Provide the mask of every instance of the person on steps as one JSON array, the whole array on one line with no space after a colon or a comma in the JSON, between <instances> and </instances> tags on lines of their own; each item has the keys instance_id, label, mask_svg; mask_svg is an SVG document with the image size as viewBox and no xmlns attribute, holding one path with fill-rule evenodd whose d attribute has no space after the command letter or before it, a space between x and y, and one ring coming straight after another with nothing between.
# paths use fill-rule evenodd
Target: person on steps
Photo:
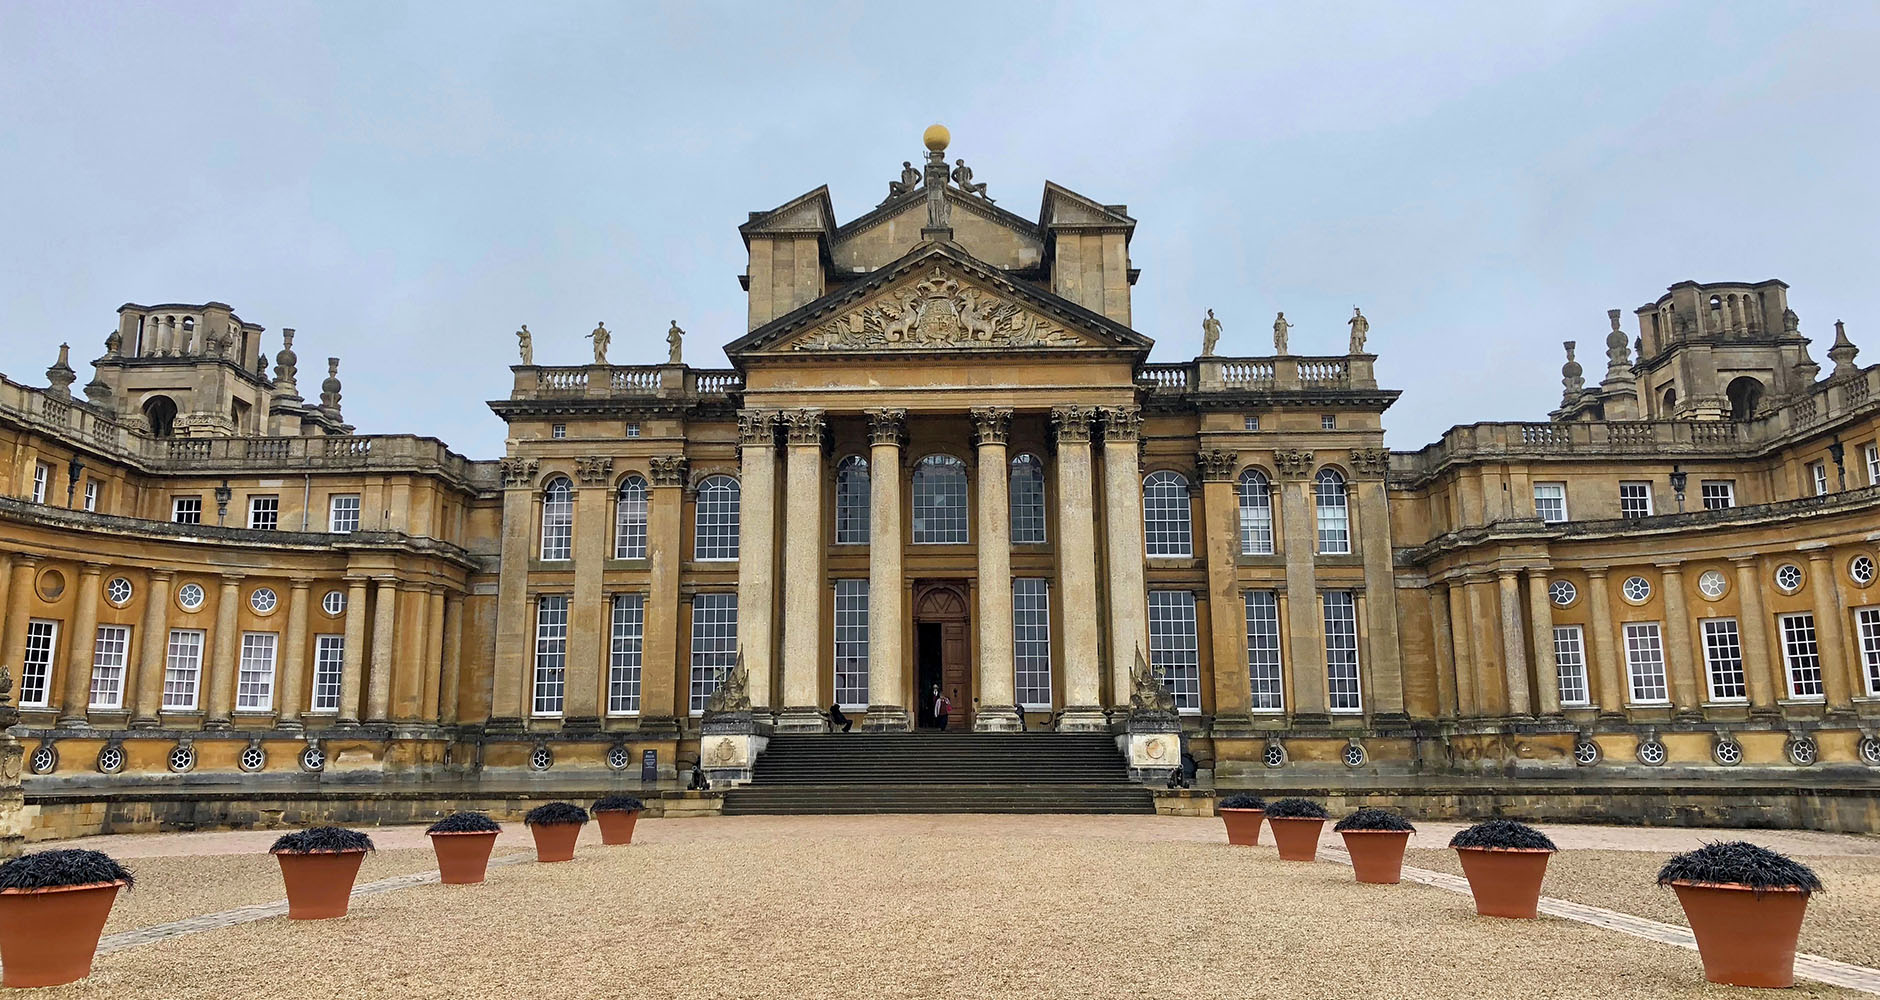
<instances>
[{"instance_id":1,"label":"person on steps","mask_svg":"<svg viewBox=\"0 0 1880 1000\"><path fill-rule=\"evenodd\" d=\"M934 702L933 711L937 729L944 730L948 729L949 715L953 704L941 691L939 685L934 685L933 690Z\"/></svg>"},{"instance_id":2,"label":"person on steps","mask_svg":"<svg viewBox=\"0 0 1880 1000\"><path fill-rule=\"evenodd\" d=\"M832 704L829 711L829 718L832 731L839 726L841 732L846 733L850 732L854 721L846 717L837 704Z\"/></svg>"}]
</instances>

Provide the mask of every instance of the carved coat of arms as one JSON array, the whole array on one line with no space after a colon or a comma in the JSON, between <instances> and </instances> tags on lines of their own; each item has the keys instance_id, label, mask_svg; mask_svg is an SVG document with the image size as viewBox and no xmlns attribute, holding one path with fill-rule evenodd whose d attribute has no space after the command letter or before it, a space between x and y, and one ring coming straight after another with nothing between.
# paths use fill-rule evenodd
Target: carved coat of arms
<instances>
[{"instance_id":1,"label":"carved coat of arms","mask_svg":"<svg viewBox=\"0 0 1880 1000\"><path fill-rule=\"evenodd\" d=\"M992 347L1082 346L1084 339L1057 324L962 282L937 266L911 288L878 299L855 312L824 324L794 344L794 350L825 351L960 349Z\"/></svg>"}]
</instances>

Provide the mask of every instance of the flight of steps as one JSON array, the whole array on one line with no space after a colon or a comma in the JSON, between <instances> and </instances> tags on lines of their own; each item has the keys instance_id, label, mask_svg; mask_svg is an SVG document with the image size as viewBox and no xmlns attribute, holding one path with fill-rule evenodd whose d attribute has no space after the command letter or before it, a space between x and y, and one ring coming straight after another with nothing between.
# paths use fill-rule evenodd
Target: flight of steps
<instances>
[{"instance_id":1,"label":"flight of steps","mask_svg":"<svg viewBox=\"0 0 1880 1000\"><path fill-rule=\"evenodd\" d=\"M1113 737L1103 734L916 732L910 733L791 734L774 736L755 764L751 783L727 791L724 814L985 813L1153 813L1151 792L1131 780Z\"/></svg>"}]
</instances>

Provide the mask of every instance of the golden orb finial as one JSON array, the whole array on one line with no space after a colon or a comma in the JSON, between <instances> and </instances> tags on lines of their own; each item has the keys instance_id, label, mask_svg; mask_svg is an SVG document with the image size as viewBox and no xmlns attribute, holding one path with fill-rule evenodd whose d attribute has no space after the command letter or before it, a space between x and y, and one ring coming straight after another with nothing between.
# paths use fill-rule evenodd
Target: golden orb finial
<instances>
[{"instance_id":1,"label":"golden orb finial","mask_svg":"<svg viewBox=\"0 0 1880 1000\"><path fill-rule=\"evenodd\" d=\"M950 132L945 126L937 123L928 127L923 134L923 143L928 150L935 152L941 152L946 149L950 141Z\"/></svg>"}]
</instances>

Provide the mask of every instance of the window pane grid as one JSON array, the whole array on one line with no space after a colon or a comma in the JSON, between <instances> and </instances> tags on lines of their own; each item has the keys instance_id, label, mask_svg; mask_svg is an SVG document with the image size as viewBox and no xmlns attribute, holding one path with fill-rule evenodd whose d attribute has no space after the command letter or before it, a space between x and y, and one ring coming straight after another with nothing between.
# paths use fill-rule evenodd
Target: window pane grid
<instances>
[{"instance_id":1,"label":"window pane grid","mask_svg":"<svg viewBox=\"0 0 1880 1000\"><path fill-rule=\"evenodd\" d=\"M739 557L740 483L730 476L711 476L702 481L697 494L695 528L695 560L735 560Z\"/></svg>"},{"instance_id":2,"label":"window pane grid","mask_svg":"<svg viewBox=\"0 0 1880 1000\"><path fill-rule=\"evenodd\" d=\"M1270 482L1262 472L1249 469L1239 478L1238 493L1242 554L1265 555L1274 553L1274 542Z\"/></svg>"},{"instance_id":3,"label":"window pane grid","mask_svg":"<svg viewBox=\"0 0 1880 1000\"><path fill-rule=\"evenodd\" d=\"M1044 475L1041 462L1031 454L1021 454L1012 460L1009 487L1010 533L1012 544L1041 544L1046 542L1046 517Z\"/></svg>"},{"instance_id":4,"label":"window pane grid","mask_svg":"<svg viewBox=\"0 0 1880 1000\"><path fill-rule=\"evenodd\" d=\"M19 706L43 706L48 703L49 681L55 646L58 622L29 619L24 658L21 674Z\"/></svg>"},{"instance_id":5,"label":"window pane grid","mask_svg":"<svg viewBox=\"0 0 1880 1000\"><path fill-rule=\"evenodd\" d=\"M641 676L644 629L644 594L621 594L614 597L612 605L612 627L609 658L608 713L616 715L636 714L640 711Z\"/></svg>"},{"instance_id":6,"label":"window pane grid","mask_svg":"<svg viewBox=\"0 0 1880 1000\"><path fill-rule=\"evenodd\" d=\"M200 524L202 519L202 500L198 497L180 497L173 499L173 522L185 524Z\"/></svg>"},{"instance_id":7,"label":"window pane grid","mask_svg":"<svg viewBox=\"0 0 1880 1000\"><path fill-rule=\"evenodd\" d=\"M122 704L122 689L127 656L129 628L122 626L100 626L96 633L92 675L90 680L89 707L96 709L119 709Z\"/></svg>"},{"instance_id":8,"label":"window pane grid","mask_svg":"<svg viewBox=\"0 0 1880 1000\"><path fill-rule=\"evenodd\" d=\"M1328 692L1328 710L1335 712L1361 712L1360 670L1354 595L1348 591L1327 591L1323 598Z\"/></svg>"},{"instance_id":9,"label":"window pane grid","mask_svg":"<svg viewBox=\"0 0 1880 1000\"><path fill-rule=\"evenodd\" d=\"M169 638L164 679L162 708L176 710L192 710L196 708L204 633L196 630L171 630Z\"/></svg>"},{"instance_id":10,"label":"window pane grid","mask_svg":"<svg viewBox=\"0 0 1880 1000\"><path fill-rule=\"evenodd\" d=\"M1651 515L1652 511L1650 483L1637 482L1620 483L1620 508L1622 518L1637 518Z\"/></svg>"},{"instance_id":11,"label":"window pane grid","mask_svg":"<svg viewBox=\"0 0 1880 1000\"><path fill-rule=\"evenodd\" d=\"M1276 591L1248 591L1244 596L1248 667L1250 688L1250 706L1253 711L1282 711L1284 703L1282 662Z\"/></svg>"},{"instance_id":12,"label":"window pane grid","mask_svg":"<svg viewBox=\"0 0 1880 1000\"><path fill-rule=\"evenodd\" d=\"M1880 608L1863 608L1856 613L1857 629L1865 668L1866 692L1868 696L1880 696Z\"/></svg>"},{"instance_id":13,"label":"window pane grid","mask_svg":"<svg viewBox=\"0 0 1880 1000\"><path fill-rule=\"evenodd\" d=\"M859 456L851 456L842 460L838 467L836 485L835 544L867 544L870 540L870 515L871 489L870 472L867 460Z\"/></svg>"},{"instance_id":14,"label":"window pane grid","mask_svg":"<svg viewBox=\"0 0 1880 1000\"><path fill-rule=\"evenodd\" d=\"M340 707L345 638L343 634L324 634L315 636L315 649L311 704L312 711L337 711Z\"/></svg>"},{"instance_id":15,"label":"window pane grid","mask_svg":"<svg viewBox=\"0 0 1880 1000\"><path fill-rule=\"evenodd\" d=\"M1543 521L1550 523L1563 522L1567 520L1566 499L1566 490L1564 484L1552 483L1541 483L1534 486L1534 499L1536 515Z\"/></svg>"},{"instance_id":16,"label":"window pane grid","mask_svg":"<svg viewBox=\"0 0 1880 1000\"><path fill-rule=\"evenodd\" d=\"M360 526L360 497L356 495L338 495L332 497L330 503L330 533L349 533L357 531Z\"/></svg>"},{"instance_id":17,"label":"window pane grid","mask_svg":"<svg viewBox=\"0 0 1880 1000\"><path fill-rule=\"evenodd\" d=\"M642 559L647 557L648 491L646 480L636 475L625 479L618 490L616 502L615 548L614 557L618 559Z\"/></svg>"},{"instance_id":18,"label":"window pane grid","mask_svg":"<svg viewBox=\"0 0 1880 1000\"><path fill-rule=\"evenodd\" d=\"M931 455L922 459L915 469L912 479L913 542L921 544L966 544L969 540L967 494L968 484L964 464L957 458L947 455Z\"/></svg>"},{"instance_id":19,"label":"window pane grid","mask_svg":"<svg viewBox=\"0 0 1880 1000\"><path fill-rule=\"evenodd\" d=\"M543 494L541 541L541 559L545 561L565 561L571 558L573 507L572 485L566 478L557 478L549 483Z\"/></svg>"},{"instance_id":20,"label":"window pane grid","mask_svg":"<svg viewBox=\"0 0 1880 1000\"><path fill-rule=\"evenodd\" d=\"M1319 473L1315 486L1317 516L1318 550L1321 554L1346 554L1350 553L1349 520L1346 485L1342 477L1335 470L1327 469Z\"/></svg>"},{"instance_id":21,"label":"window pane grid","mask_svg":"<svg viewBox=\"0 0 1880 1000\"><path fill-rule=\"evenodd\" d=\"M692 714L702 714L707 700L718 685L723 675L736 665L737 597L736 593L702 593L695 596L693 606L691 667L689 709Z\"/></svg>"},{"instance_id":22,"label":"window pane grid","mask_svg":"<svg viewBox=\"0 0 1880 1000\"><path fill-rule=\"evenodd\" d=\"M1590 697L1584 652L1583 632L1580 626L1554 626L1553 635L1560 704L1565 705L1584 705L1590 703Z\"/></svg>"},{"instance_id":23,"label":"window pane grid","mask_svg":"<svg viewBox=\"0 0 1880 1000\"><path fill-rule=\"evenodd\" d=\"M561 715L564 705L569 599L566 595L543 595L538 599L536 640L533 679L533 714L540 716Z\"/></svg>"},{"instance_id":24,"label":"window pane grid","mask_svg":"<svg viewBox=\"0 0 1880 1000\"><path fill-rule=\"evenodd\" d=\"M1053 704L1050 645L1049 602L1047 581L1041 578L1018 578L1013 580L1013 630L1014 670L1016 697L1021 708L1047 711Z\"/></svg>"},{"instance_id":25,"label":"window pane grid","mask_svg":"<svg viewBox=\"0 0 1880 1000\"><path fill-rule=\"evenodd\" d=\"M1150 664L1158 676L1172 690L1178 710L1197 712L1201 709L1195 598L1189 591L1150 591L1148 595Z\"/></svg>"},{"instance_id":26,"label":"window pane grid","mask_svg":"<svg viewBox=\"0 0 1880 1000\"><path fill-rule=\"evenodd\" d=\"M1660 703L1669 701L1660 628L1657 623L1629 623L1624 626L1628 672L1633 703Z\"/></svg>"},{"instance_id":27,"label":"window pane grid","mask_svg":"<svg viewBox=\"0 0 1880 1000\"><path fill-rule=\"evenodd\" d=\"M257 530L276 530L278 526L279 502L277 496L255 496L250 498L249 521L249 528Z\"/></svg>"},{"instance_id":28,"label":"window pane grid","mask_svg":"<svg viewBox=\"0 0 1880 1000\"><path fill-rule=\"evenodd\" d=\"M278 636L274 633L244 633L242 637L235 709L242 711L266 711L272 708Z\"/></svg>"},{"instance_id":29,"label":"window pane grid","mask_svg":"<svg viewBox=\"0 0 1880 1000\"><path fill-rule=\"evenodd\" d=\"M1145 478L1143 499L1146 555L1154 557L1187 557L1192 555L1192 525L1191 502L1186 478L1174 472L1158 471Z\"/></svg>"},{"instance_id":30,"label":"window pane grid","mask_svg":"<svg viewBox=\"0 0 1880 1000\"><path fill-rule=\"evenodd\" d=\"M1825 695L1813 614L1783 615L1780 620L1791 698L1816 698Z\"/></svg>"},{"instance_id":31,"label":"window pane grid","mask_svg":"<svg viewBox=\"0 0 1880 1000\"><path fill-rule=\"evenodd\" d=\"M1703 506L1706 510L1728 509L1735 506L1733 482L1725 481L1702 482L1700 489Z\"/></svg>"},{"instance_id":32,"label":"window pane grid","mask_svg":"<svg viewBox=\"0 0 1880 1000\"><path fill-rule=\"evenodd\" d=\"M834 686L836 703L845 708L866 708L868 700L869 637L868 581L864 579L836 580L834 599Z\"/></svg>"},{"instance_id":33,"label":"window pane grid","mask_svg":"<svg viewBox=\"0 0 1880 1000\"><path fill-rule=\"evenodd\" d=\"M1706 664L1710 696L1713 701L1743 700L1748 697L1738 624L1734 619L1707 619L1702 622Z\"/></svg>"}]
</instances>

